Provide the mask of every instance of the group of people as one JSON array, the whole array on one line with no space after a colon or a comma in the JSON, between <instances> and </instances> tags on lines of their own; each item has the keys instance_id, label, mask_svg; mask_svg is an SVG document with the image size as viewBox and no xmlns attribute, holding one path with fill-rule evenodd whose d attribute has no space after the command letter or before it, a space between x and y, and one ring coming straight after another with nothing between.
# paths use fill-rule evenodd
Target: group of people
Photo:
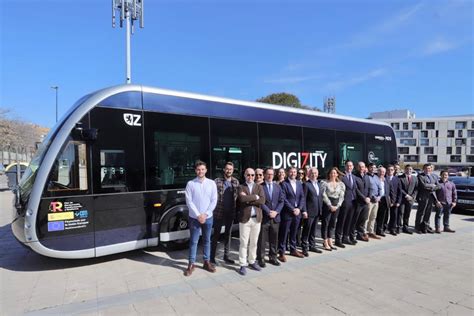
<instances>
[{"instance_id":1,"label":"group of people","mask_svg":"<svg viewBox=\"0 0 474 316\"><path fill-rule=\"evenodd\" d=\"M242 185L233 175L234 167L232 162L227 162L223 170L223 177L212 180L206 178L206 162L198 161L195 167L197 177L187 183L185 194L189 213L190 242L188 267L183 274L190 276L194 271L199 237L202 231L204 269L210 272L216 272L216 249L224 227L224 261L229 264L235 264L230 255L232 226L236 216L239 223L239 273L246 276L248 268L259 271L266 266L266 262L278 266L287 260L286 255L302 258L309 256L309 252L323 253L316 243L317 222L321 219L322 250L333 251L361 241L367 242L371 239L381 239L387 233L396 236L401 232L409 234L413 233L409 228L409 220L414 201L418 202L414 229L417 234L441 233L440 219L443 215L443 231L453 233L449 225L450 212L455 207L457 198L455 184L448 180L448 171L442 171L439 177L435 175L431 164L424 164L423 173L414 176L412 166L406 165L403 174L397 164L385 167L359 161L354 172L354 162L347 160L343 172L336 167L329 169L325 180L318 180L319 173L317 168L297 169L293 167L278 170L276 176L273 168L259 169L247 168L244 173L245 181ZM434 207L436 211L433 229L430 225L430 217ZM268 261L265 260L268 242Z\"/></svg>"}]
</instances>

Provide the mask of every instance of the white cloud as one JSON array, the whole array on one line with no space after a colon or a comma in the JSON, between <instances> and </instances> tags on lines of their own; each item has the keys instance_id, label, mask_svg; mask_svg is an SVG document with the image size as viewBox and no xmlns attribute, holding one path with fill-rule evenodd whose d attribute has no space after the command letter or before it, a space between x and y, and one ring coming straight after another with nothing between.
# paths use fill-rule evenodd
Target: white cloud
<instances>
[{"instance_id":1,"label":"white cloud","mask_svg":"<svg viewBox=\"0 0 474 316\"><path fill-rule=\"evenodd\" d=\"M457 48L458 46L457 44L443 39L437 39L428 43L423 50L423 55L431 55L446 52Z\"/></svg>"},{"instance_id":2,"label":"white cloud","mask_svg":"<svg viewBox=\"0 0 474 316\"><path fill-rule=\"evenodd\" d=\"M265 83L280 84L293 84L311 80L313 80L321 78L321 76L317 75L310 75L308 76L292 76L275 78L267 79L264 80Z\"/></svg>"},{"instance_id":3,"label":"white cloud","mask_svg":"<svg viewBox=\"0 0 474 316\"><path fill-rule=\"evenodd\" d=\"M359 84L384 75L387 73L387 69L383 68L379 68L371 71L365 74L358 76L346 79L329 82L325 85L324 89L327 91L334 92L338 90Z\"/></svg>"}]
</instances>

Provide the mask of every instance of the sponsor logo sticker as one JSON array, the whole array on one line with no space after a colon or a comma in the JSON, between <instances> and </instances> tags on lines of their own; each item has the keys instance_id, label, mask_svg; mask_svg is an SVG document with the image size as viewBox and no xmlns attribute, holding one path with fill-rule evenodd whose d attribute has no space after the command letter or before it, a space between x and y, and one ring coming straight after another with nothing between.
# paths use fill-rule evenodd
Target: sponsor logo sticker
<instances>
[{"instance_id":1,"label":"sponsor logo sticker","mask_svg":"<svg viewBox=\"0 0 474 316\"><path fill-rule=\"evenodd\" d=\"M64 221L57 221L55 222L48 222L48 232L57 231L63 231L65 228Z\"/></svg>"},{"instance_id":2,"label":"sponsor logo sticker","mask_svg":"<svg viewBox=\"0 0 474 316\"><path fill-rule=\"evenodd\" d=\"M74 212L65 212L61 213L52 213L48 214L48 221L58 221L65 220L74 219Z\"/></svg>"}]
</instances>

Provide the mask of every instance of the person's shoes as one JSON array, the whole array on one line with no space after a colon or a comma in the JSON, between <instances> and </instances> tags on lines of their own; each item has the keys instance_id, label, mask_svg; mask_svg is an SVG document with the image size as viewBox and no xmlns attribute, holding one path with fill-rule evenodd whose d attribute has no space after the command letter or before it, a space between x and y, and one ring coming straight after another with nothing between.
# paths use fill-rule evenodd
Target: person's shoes
<instances>
[{"instance_id":1,"label":"person's shoes","mask_svg":"<svg viewBox=\"0 0 474 316\"><path fill-rule=\"evenodd\" d=\"M369 233L368 236L369 238L376 239L380 239L382 238L373 233Z\"/></svg>"},{"instance_id":2,"label":"person's shoes","mask_svg":"<svg viewBox=\"0 0 474 316\"><path fill-rule=\"evenodd\" d=\"M269 259L269 263L275 266L279 266L281 265L279 261L276 259L278 258L272 257Z\"/></svg>"},{"instance_id":3,"label":"person's shoes","mask_svg":"<svg viewBox=\"0 0 474 316\"><path fill-rule=\"evenodd\" d=\"M350 238L344 238L342 241L342 243L348 245L352 245L352 244L349 239Z\"/></svg>"},{"instance_id":4,"label":"person's shoes","mask_svg":"<svg viewBox=\"0 0 474 316\"><path fill-rule=\"evenodd\" d=\"M216 269L208 260L205 260L203 265L203 269L209 272L213 273L217 270Z\"/></svg>"},{"instance_id":5,"label":"person's shoes","mask_svg":"<svg viewBox=\"0 0 474 316\"><path fill-rule=\"evenodd\" d=\"M238 272L240 275L245 276L247 273L246 267L245 266L241 266Z\"/></svg>"},{"instance_id":6,"label":"person's shoes","mask_svg":"<svg viewBox=\"0 0 474 316\"><path fill-rule=\"evenodd\" d=\"M309 250L312 252L318 253L322 253L323 252L319 249L315 247L311 247Z\"/></svg>"},{"instance_id":7,"label":"person's shoes","mask_svg":"<svg viewBox=\"0 0 474 316\"><path fill-rule=\"evenodd\" d=\"M449 227L445 227L444 230L444 232L453 233L455 233L455 230L450 229Z\"/></svg>"},{"instance_id":8,"label":"person's shoes","mask_svg":"<svg viewBox=\"0 0 474 316\"><path fill-rule=\"evenodd\" d=\"M278 260L282 262L287 262L286 256L284 254L280 254L278 257Z\"/></svg>"},{"instance_id":9,"label":"person's shoes","mask_svg":"<svg viewBox=\"0 0 474 316\"><path fill-rule=\"evenodd\" d=\"M441 232L440 228L436 228L435 231L436 234L441 234Z\"/></svg>"},{"instance_id":10,"label":"person's shoes","mask_svg":"<svg viewBox=\"0 0 474 316\"><path fill-rule=\"evenodd\" d=\"M263 260L258 260L258 264L261 268L265 268L266 266L265 260L261 259Z\"/></svg>"},{"instance_id":11,"label":"person's shoes","mask_svg":"<svg viewBox=\"0 0 474 316\"><path fill-rule=\"evenodd\" d=\"M184 276L191 276L193 272L195 269L195 265L193 264L189 264L187 268L184 272Z\"/></svg>"},{"instance_id":12,"label":"person's shoes","mask_svg":"<svg viewBox=\"0 0 474 316\"><path fill-rule=\"evenodd\" d=\"M261 268L257 262L255 262L253 263L248 265L250 269L257 271L261 271Z\"/></svg>"},{"instance_id":13,"label":"person's shoes","mask_svg":"<svg viewBox=\"0 0 474 316\"><path fill-rule=\"evenodd\" d=\"M224 256L224 262L228 264L235 264L235 261L231 259L227 256Z\"/></svg>"},{"instance_id":14,"label":"person's shoes","mask_svg":"<svg viewBox=\"0 0 474 316\"><path fill-rule=\"evenodd\" d=\"M309 254L307 250L303 250L302 253L306 258L307 256L308 258Z\"/></svg>"},{"instance_id":15,"label":"person's shoes","mask_svg":"<svg viewBox=\"0 0 474 316\"><path fill-rule=\"evenodd\" d=\"M433 230L429 228L430 229L426 229L426 233L431 234L435 233L434 232L434 230Z\"/></svg>"},{"instance_id":16,"label":"person's shoes","mask_svg":"<svg viewBox=\"0 0 474 316\"><path fill-rule=\"evenodd\" d=\"M358 243L356 239L354 238L349 238L349 241L351 245L356 245Z\"/></svg>"},{"instance_id":17,"label":"person's shoes","mask_svg":"<svg viewBox=\"0 0 474 316\"><path fill-rule=\"evenodd\" d=\"M410 234L414 234L407 228L405 226L402 230L403 233Z\"/></svg>"},{"instance_id":18,"label":"person's shoes","mask_svg":"<svg viewBox=\"0 0 474 316\"><path fill-rule=\"evenodd\" d=\"M340 248L345 248L345 245L340 241L336 241L335 243L335 247L336 246Z\"/></svg>"},{"instance_id":19,"label":"person's shoes","mask_svg":"<svg viewBox=\"0 0 474 316\"><path fill-rule=\"evenodd\" d=\"M395 230L390 230L390 234L394 236L397 236L397 234Z\"/></svg>"},{"instance_id":20,"label":"person's shoes","mask_svg":"<svg viewBox=\"0 0 474 316\"><path fill-rule=\"evenodd\" d=\"M300 252L296 250L292 251L291 250L290 255L298 258L304 258L304 255Z\"/></svg>"},{"instance_id":21,"label":"person's shoes","mask_svg":"<svg viewBox=\"0 0 474 316\"><path fill-rule=\"evenodd\" d=\"M386 234L383 232L378 232L375 234L382 237L386 237Z\"/></svg>"},{"instance_id":22,"label":"person's shoes","mask_svg":"<svg viewBox=\"0 0 474 316\"><path fill-rule=\"evenodd\" d=\"M398 226L395 231L397 233L395 234L400 234L400 229Z\"/></svg>"},{"instance_id":23,"label":"person's shoes","mask_svg":"<svg viewBox=\"0 0 474 316\"><path fill-rule=\"evenodd\" d=\"M219 265L217 261L216 262L215 258L211 259L210 260L210 264L211 262L214 266L218 266Z\"/></svg>"},{"instance_id":24,"label":"person's shoes","mask_svg":"<svg viewBox=\"0 0 474 316\"><path fill-rule=\"evenodd\" d=\"M364 234L357 237L358 240L368 242L369 240L369 238L367 234Z\"/></svg>"}]
</instances>

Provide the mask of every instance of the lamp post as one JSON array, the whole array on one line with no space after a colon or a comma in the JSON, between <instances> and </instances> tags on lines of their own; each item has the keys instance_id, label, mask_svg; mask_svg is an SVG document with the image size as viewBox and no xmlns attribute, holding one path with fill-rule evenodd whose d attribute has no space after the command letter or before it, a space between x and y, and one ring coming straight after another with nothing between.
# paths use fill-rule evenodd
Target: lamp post
<instances>
[{"instance_id":1,"label":"lamp post","mask_svg":"<svg viewBox=\"0 0 474 316\"><path fill-rule=\"evenodd\" d=\"M55 90L55 95L56 101L55 105L56 115L56 124L58 121L58 92L59 86L51 86L51 88Z\"/></svg>"}]
</instances>

